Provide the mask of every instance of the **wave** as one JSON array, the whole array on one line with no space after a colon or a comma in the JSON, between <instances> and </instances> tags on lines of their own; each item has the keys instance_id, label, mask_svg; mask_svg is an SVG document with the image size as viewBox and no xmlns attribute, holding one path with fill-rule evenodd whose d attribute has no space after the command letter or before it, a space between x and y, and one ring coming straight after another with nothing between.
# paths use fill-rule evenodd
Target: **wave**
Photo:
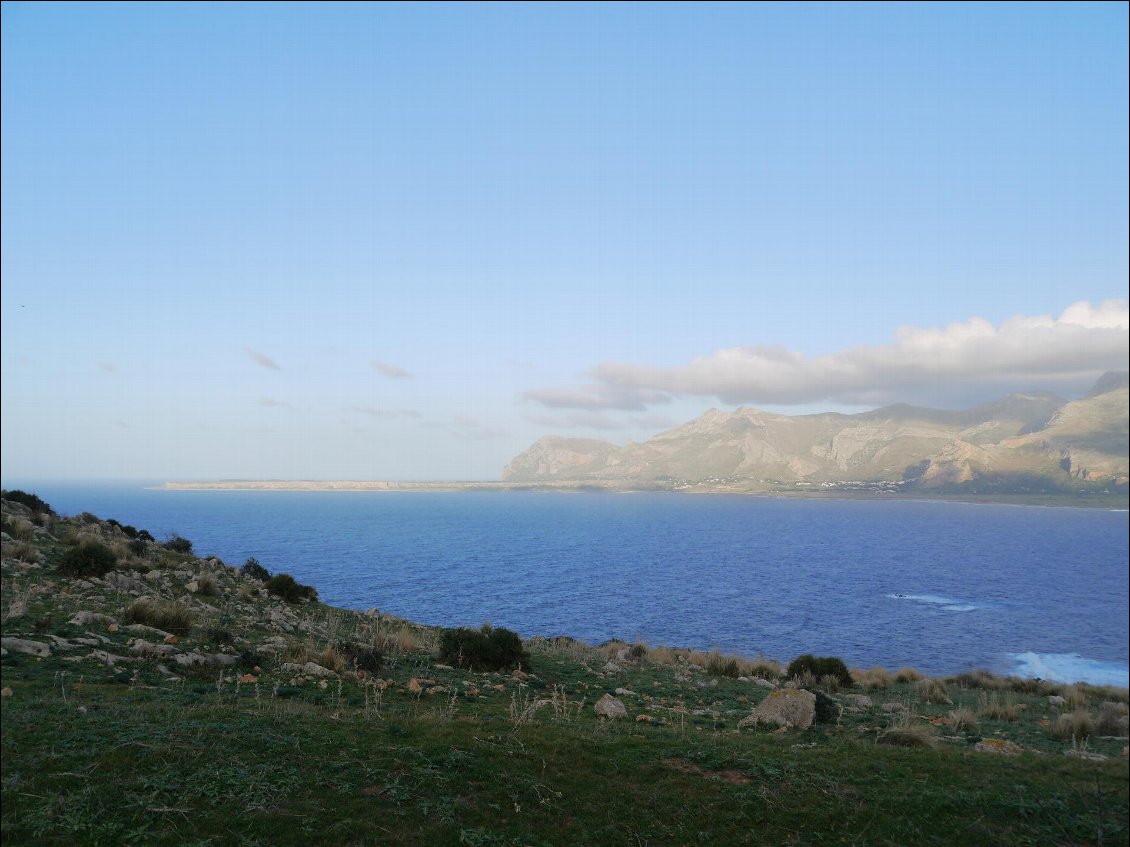
<instances>
[{"instance_id":1,"label":"wave","mask_svg":"<svg viewBox=\"0 0 1130 847\"><path fill-rule=\"evenodd\" d=\"M1130 666L1123 662L1113 662L1086 658L1074 653L1066 654L1044 654L1033 652L1008 655L1015 664L1012 672L1018 676L1039 678L1064 683L1086 682L1095 685L1108 685L1126 688L1130 686Z\"/></svg>"},{"instance_id":2,"label":"wave","mask_svg":"<svg viewBox=\"0 0 1130 847\"><path fill-rule=\"evenodd\" d=\"M944 611L961 612L967 612L982 608L988 608L999 604L992 601L973 601L936 595L925 595L897 593L887 595L890 599L908 600L916 602L940 606Z\"/></svg>"}]
</instances>

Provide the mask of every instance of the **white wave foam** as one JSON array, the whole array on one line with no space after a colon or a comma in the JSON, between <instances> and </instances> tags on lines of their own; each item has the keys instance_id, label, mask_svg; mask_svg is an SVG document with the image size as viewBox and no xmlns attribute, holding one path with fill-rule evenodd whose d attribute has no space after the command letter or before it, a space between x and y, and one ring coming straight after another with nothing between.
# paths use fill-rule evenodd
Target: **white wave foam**
<instances>
[{"instance_id":1,"label":"white wave foam","mask_svg":"<svg viewBox=\"0 0 1130 847\"><path fill-rule=\"evenodd\" d=\"M889 595L888 598L906 600L940 606L944 611L965 612L988 606L988 603L978 603L971 601L935 595L915 595L898 593Z\"/></svg>"},{"instance_id":2,"label":"white wave foam","mask_svg":"<svg viewBox=\"0 0 1130 847\"><path fill-rule=\"evenodd\" d=\"M1108 685L1122 687L1130 687L1130 667L1126 663L1112 662L1086 658L1074 653L1068 654L1043 654L1032 652L1009 654L1009 658L1015 662L1013 674L1024 677L1034 677L1064 683L1084 682L1096 685Z\"/></svg>"}]
</instances>

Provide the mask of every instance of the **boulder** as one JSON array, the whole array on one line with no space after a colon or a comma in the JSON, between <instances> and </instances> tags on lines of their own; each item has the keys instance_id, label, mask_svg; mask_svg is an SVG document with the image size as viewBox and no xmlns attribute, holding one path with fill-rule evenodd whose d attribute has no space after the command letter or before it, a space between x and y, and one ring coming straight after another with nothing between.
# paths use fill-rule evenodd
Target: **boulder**
<instances>
[{"instance_id":1,"label":"boulder","mask_svg":"<svg viewBox=\"0 0 1130 847\"><path fill-rule=\"evenodd\" d=\"M873 708L873 703L872 698L866 695L849 693L842 696L844 700L849 706L857 708L868 709Z\"/></svg>"},{"instance_id":2,"label":"boulder","mask_svg":"<svg viewBox=\"0 0 1130 847\"><path fill-rule=\"evenodd\" d=\"M621 719L627 717L627 710L623 703L618 699L606 693L595 704L594 709L597 716L609 719Z\"/></svg>"},{"instance_id":3,"label":"boulder","mask_svg":"<svg viewBox=\"0 0 1130 847\"><path fill-rule=\"evenodd\" d=\"M751 714L738 723L738 729L763 724L770 724L785 728L809 729L812 725L816 715L816 696L811 692L801 689L779 689L769 693L763 701L755 708Z\"/></svg>"},{"instance_id":4,"label":"boulder","mask_svg":"<svg viewBox=\"0 0 1130 847\"><path fill-rule=\"evenodd\" d=\"M153 643L140 638L129 641L129 651L137 655L159 658L166 658L178 655L182 651L171 645L159 644Z\"/></svg>"},{"instance_id":5,"label":"boulder","mask_svg":"<svg viewBox=\"0 0 1130 847\"><path fill-rule=\"evenodd\" d=\"M753 684L766 689L774 690L778 688L778 684L767 679L759 677L754 677L750 679Z\"/></svg>"},{"instance_id":6,"label":"boulder","mask_svg":"<svg viewBox=\"0 0 1130 847\"><path fill-rule=\"evenodd\" d=\"M114 623L114 619L110 616L105 614L83 610L75 613L69 620L70 624L84 627L88 627L93 625L104 626Z\"/></svg>"},{"instance_id":7,"label":"boulder","mask_svg":"<svg viewBox=\"0 0 1130 847\"><path fill-rule=\"evenodd\" d=\"M979 752L1004 756L1015 756L1019 755L1023 752L1023 748L1011 741L1005 739L989 738L984 738L975 745L974 749Z\"/></svg>"},{"instance_id":8,"label":"boulder","mask_svg":"<svg viewBox=\"0 0 1130 847\"><path fill-rule=\"evenodd\" d=\"M11 637L5 637L0 640L0 645L7 651L25 654L40 657L45 657L50 656L52 651L50 645L42 642Z\"/></svg>"},{"instance_id":9,"label":"boulder","mask_svg":"<svg viewBox=\"0 0 1130 847\"><path fill-rule=\"evenodd\" d=\"M1066 700L1063 696L1057 695L1049 695L1047 699L1050 706L1058 708L1065 706Z\"/></svg>"},{"instance_id":10,"label":"boulder","mask_svg":"<svg viewBox=\"0 0 1130 847\"><path fill-rule=\"evenodd\" d=\"M135 591L144 592L147 587L145 583L140 580L115 571L112 571L104 577L104 582L111 587L121 592Z\"/></svg>"},{"instance_id":11,"label":"boulder","mask_svg":"<svg viewBox=\"0 0 1130 847\"><path fill-rule=\"evenodd\" d=\"M282 664L281 669L287 672L304 674L309 676L326 677L335 677L337 676L333 671L326 668L313 662L308 662L302 665L295 663L286 663ZM234 660L237 657L230 657Z\"/></svg>"}]
</instances>

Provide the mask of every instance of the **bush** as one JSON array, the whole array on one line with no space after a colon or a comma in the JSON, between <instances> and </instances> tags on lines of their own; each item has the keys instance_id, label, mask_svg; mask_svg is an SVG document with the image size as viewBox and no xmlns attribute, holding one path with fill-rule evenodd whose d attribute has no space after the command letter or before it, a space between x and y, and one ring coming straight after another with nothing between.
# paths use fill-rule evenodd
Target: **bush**
<instances>
[{"instance_id":1,"label":"bush","mask_svg":"<svg viewBox=\"0 0 1130 847\"><path fill-rule=\"evenodd\" d=\"M34 513L40 513L55 514L50 505L36 495L17 489L2 492L2 499L21 504L29 509Z\"/></svg>"},{"instance_id":2,"label":"bush","mask_svg":"<svg viewBox=\"0 0 1130 847\"><path fill-rule=\"evenodd\" d=\"M191 555L193 551L193 543L189 540L177 534L173 534L164 542L163 546L167 549L182 554Z\"/></svg>"},{"instance_id":3,"label":"bush","mask_svg":"<svg viewBox=\"0 0 1130 847\"><path fill-rule=\"evenodd\" d=\"M197 586L197 593L203 596L213 597L217 597L222 594L222 590L215 577L208 574L202 574L196 578Z\"/></svg>"},{"instance_id":4,"label":"bush","mask_svg":"<svg viewBox=\"0 0 1130 847\"><path fill-rule=\"evenodd\" d=\"M850 687L853 683L851 675L843 661L836 657L817 657L810 654L804 654L793 660L789 665L787 671L787 677L798 677L805 673L810 674L817 679L827 676L835 676L843 686Z\"/></svg>"},{"instance_id":5,"label":"bush","mask_svg":"<svg viewBox=\"0 0 1130 847\"><path fill-rule=\"evenodd\" d=\"M316 602L318 598L317 591L311 586L300 584L290 574L280 573L270 578L266 583L267 590L271 593L290 603L298 603L307 600Z\"/></svg>"},{"instance_id":6,"label":"bush","mask_svg":"<svg viewBox=\"0 0 1130 847\"><path fill-rule=\"evenodd\" d=\"M135 538L128 543L128 549L133 555L140 556L144 556L147 552L147 542L139 538Z\"/></svg>"},{"instance_id":7,"label":"bush","mask_svg":"<svg viewBox=\"0 0 1130 847\"><path fill-rule=\"evenodd\" d=\"M125 613L126 624L138 623L180 636L185 636L190 632L193 618L190 610L176 603L160 601L144 598L134 602Z\"/></svg>"},{"instance_id":8,"label":"bush","mask_svg":"<svg viewBox=\"0 0 1130 847\"><path fill-rule=\"evenodd\" d=\"M125 525L114 519L108 519L106 523L117 528L122 531L122 533L132 539L136 539L138 536L138 530L134 527L130 525Z\"/></svg>"},{"instance_id":9,"label":"bush","mask_svg":"<svg viewBox=\"0 0 1130 847\"><path fill-rule=\"evenodd\" d=\"M485 626L480 630L465 628L443 630L440 640L439 657L442 663L477 671L511 670L530 663L530 657L517 634L507 629Z\"/></svg>"},{"instance_id":10,"label":"bush","mask_svg":"<svg viewBox=\"0 0 1130 847\"><path fill-rule=\"evenodd\" d=\"M383 655L381 651L373 647L351 642L340 641L336 646L338 650L356 670L375 674L381 670L383 663Z\"/></svg>"},{"instance_id":11,"label":"bush","mask_svg":"<svg viewBox=\"0 0 1130 847\"><path fill-rule=\"evenodd\" d=\"M138 532L137 540L144 542L154 542L156 539L151 533L143 529Z\"/></svg>"},{"instance_id":12,"label":"bush","mask_svg":"<svg viewBox=\"0 0 1130 847\"><path fill-rule=\"evenodd\" d=\"M706 672L713 676L721 676L735 678L740 675L739 665L736 659L723 657L719 654L715 653L711 655L706 667Z\"/></svg>"},{"instance_id":13,"label":"bush","mask_svg":"<svg viewBox=\"0 0 1130 847\"><path fill-rule=\"evenodd\" d=\"M920 702L941 705L951 705L952 703L945 685L942 681L930 678L926 678L919 681L916 685L917 696Z\"/></svg>"},{"instance_id":14,"label":"bush","mask_svg":"<svg viewBox=\"0 0 1130 847\"><path fill-rule=\"evenodd\" d=\"M91 540L85 540L70 548L60 557L58 564L59 571L66 575L76 577L101 577L115 568L117 561L112 551L102 543Z\"/></svg>"},{"instance_id":15,"label":"bush","mask_svg":"<svg viewBox=\"0 0 1130 847\"><path fill-rule=\"evenodd\" d=\"M271 579L271 575L268 569L261 565L255 557L249 557L242 567L242 573L248 576L263 582L267 582Z\"/></svg>"}]
</instances>

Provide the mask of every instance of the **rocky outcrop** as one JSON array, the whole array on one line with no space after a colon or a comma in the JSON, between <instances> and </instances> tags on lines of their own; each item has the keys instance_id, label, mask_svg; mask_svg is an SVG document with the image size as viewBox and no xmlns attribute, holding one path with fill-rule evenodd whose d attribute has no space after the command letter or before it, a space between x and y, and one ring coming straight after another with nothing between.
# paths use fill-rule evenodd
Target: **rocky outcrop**
<instances>
[{"instance_id":1,"label":"rocky outcrop","mask_svg":"<svg viewBox=\"0 0 1130 847\"><path fill-rule=\"evenodd\" d=\"M816 717L816 696L811 692L801 689L779 689L769 693L763 701L755 708L751 714L737 723L739 729L766 724L787 728L807 729L811 727Z\"/></svg>"}]
</instances>

